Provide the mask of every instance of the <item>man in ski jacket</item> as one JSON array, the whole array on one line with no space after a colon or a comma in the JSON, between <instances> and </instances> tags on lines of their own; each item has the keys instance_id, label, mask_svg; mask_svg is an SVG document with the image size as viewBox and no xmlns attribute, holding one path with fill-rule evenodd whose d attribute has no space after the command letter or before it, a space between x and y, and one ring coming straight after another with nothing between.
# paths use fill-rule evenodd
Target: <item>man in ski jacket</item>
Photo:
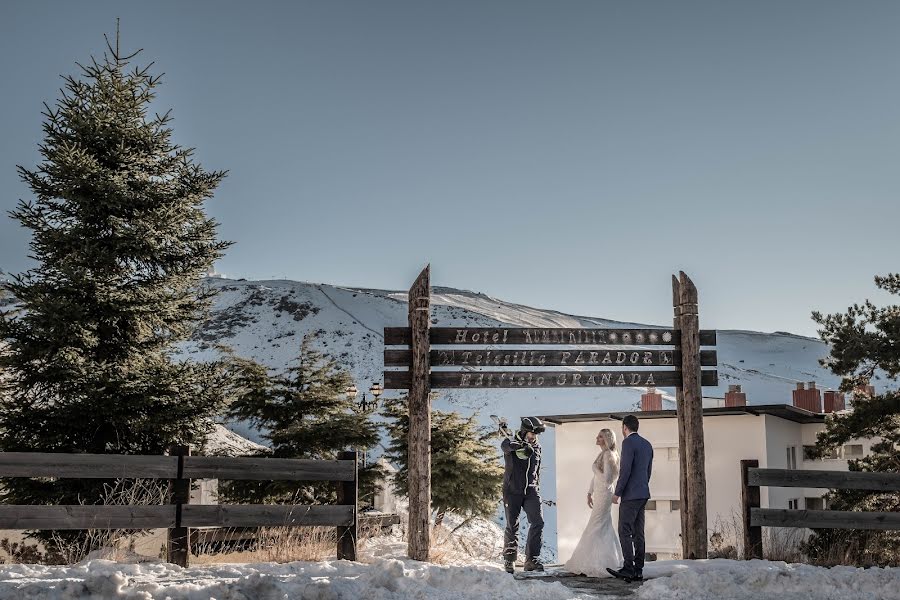
<instances>
[{"instance_id":1,"label":"man in ski jacket","mask_svg":"<svg viewBox=\"0 0 900 600\"><path fill-rule=\"evenodd\" d=\"M525 571L544 571L543 566L539 559L542 543L543 520L540 487L541 448L537 435L545 430L543 423L536 417L523 417L521 427L512 438L506 437L501 445L504 454L505 468L503 484L503 498L506 522L504 541L504 560L506 572L513 573L517 555L520 512L524 511L529 522L525 553Z\"/></svg>"}]
</instances>

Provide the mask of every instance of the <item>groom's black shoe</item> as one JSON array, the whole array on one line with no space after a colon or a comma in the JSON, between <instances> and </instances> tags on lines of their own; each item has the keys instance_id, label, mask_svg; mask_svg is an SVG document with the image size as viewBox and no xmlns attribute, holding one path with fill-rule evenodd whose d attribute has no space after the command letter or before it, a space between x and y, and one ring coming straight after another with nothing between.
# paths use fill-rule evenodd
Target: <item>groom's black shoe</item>
<instances>
[{"instance_id":1,"label":"groom's black shoe","mask_svg":"<svg viewBox=\"0 0 900 600\"><path fill-rule=\"evenodd\" d=\"M619 579L625 580L626 582L630 583L634 581L642 581L642 575L639 579L638 576L634 571L623 569L618 570L610 568L606 568L607 572Z\"/></svg>"}]
</instances>

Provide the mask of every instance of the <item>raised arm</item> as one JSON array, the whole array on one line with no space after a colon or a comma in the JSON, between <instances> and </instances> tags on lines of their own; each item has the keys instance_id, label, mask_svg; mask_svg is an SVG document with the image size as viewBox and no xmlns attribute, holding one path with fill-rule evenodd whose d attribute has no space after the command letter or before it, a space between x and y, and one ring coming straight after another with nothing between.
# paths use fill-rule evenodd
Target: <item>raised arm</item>
<instances>
[{"instance_id":1,"label":"raised arm","mask_svg":"<svg viewBox=\"0 0 900 600\"><path fill-rule=\"evenodd\" d=\"M654 453L652 446L650 446L650 461L648 462L647 473L647 477L648 483L649 483L651 476Z\"/></svg>"},{"instance_id":2,"label":"raised arm","mask_svg":"<svg viewBox=\"0 0 900 600\"><path fill-rule=\"evenodd\" d=\"M509 438L505 438L501 444L501 448L505 454L514 453L526 447L528 443L518 440L510 440Z\"/></svg>"},{"instance_id":3,"label":"raised arm","mask_svg":"<svg viewBox=\"0 0 900 600\"><path fill-rule=\"evenodd\" d=\"M615 496L622 497L626 485L630 477L634 456L632 445L629 443L627 438L623 441L620 462L620 471L615 490Z\"/></svg>"}]
</instances>

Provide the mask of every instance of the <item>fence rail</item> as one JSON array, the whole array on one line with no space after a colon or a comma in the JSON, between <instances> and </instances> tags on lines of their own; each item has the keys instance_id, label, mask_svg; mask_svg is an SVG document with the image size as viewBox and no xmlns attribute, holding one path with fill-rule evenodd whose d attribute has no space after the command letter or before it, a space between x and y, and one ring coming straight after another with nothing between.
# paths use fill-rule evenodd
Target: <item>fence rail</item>
<instances>
[{"instance_id":1,"label":"fence rail","mask_svg":"<svg viewBox=\"0 0 900 600\"><path fill-rule=\"evenodd\" d=\"M793 510L760 508L760 487L772 487L844 489L889 492L900 491L900 475L888 473L774 469L759 469L757 460L741 460L742 495L742 518L744 526L744 559L762 558L762 527L840 529L900 530L900 513L816 510Z\"/></svg>"},{"instance_id":2,"label":"fence rail","mask_svg":"<svg viewBox=\"0 0 900 600\"><path fill-rule=\"evenodd\" d=\"M357 452L342 452L337 460L322 460L191 456L188 447L174 448L171 456L147 456L13 452L0 454L0 477L122 479L164 479L169 481L169 504L148 506L132 505L0 505L0 529L168 529L168 548L170 561L185 567L190 563L190 529L200 527L269 527L324 526L337 528L337 559L356 560L358 521L357 507L358 485ZM336 505L190 505L191 480L209 478L239 480L327 481L337 483L338 496Z\"/></svg>"},{"instance_id":3,"label":"fence rail","mask_svg":"<svg viewBox=\"0 0 900 600\"><path fill-rule=\"evenodd\" d=\"M866 490L881 491L900 491L900 476L892 473L881 473L846 471L800 470L781 469L752 469L749 474L749 485L760 486Z\"/></svg>"}]
</instances>

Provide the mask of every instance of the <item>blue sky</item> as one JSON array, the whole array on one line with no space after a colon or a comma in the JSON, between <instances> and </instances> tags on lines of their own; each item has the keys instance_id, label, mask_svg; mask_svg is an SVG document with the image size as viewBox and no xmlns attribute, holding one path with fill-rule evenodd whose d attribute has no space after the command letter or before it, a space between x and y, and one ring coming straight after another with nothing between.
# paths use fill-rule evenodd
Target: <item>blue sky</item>
<instances>
[{"instance_id":1,"label":"blue sky","mask_svg":"<svg viewBox=\"0 0 900 600\"><path fill-rule=\"evenodd\" d=\"M15 165L36 165L43 102L56 100L61 74L75 73L75 63L103 51L103 39L120 16L123 48L144 48L143 58L165 75L156 108L172 108L177 142L197 148L197 157L207 168L231 171L208 209L221 222L221 237L236 242L217 268L232 277L293 279L382 288L407 288L423 264L432 263L433 283L481 291L520 303L615 319L665 323L671 318L669 274L683 268L700 287L702 326L815 334L810 310L836 311L873 293L872 275L897 270L900 175L900 3L887 1L534 2L435 2L4 2L0 8L0 132L0 211L30 194L16 176ZM14 272L27 267L27 232L0 215L0 268Z\"/></svg>"}]
</instances>

